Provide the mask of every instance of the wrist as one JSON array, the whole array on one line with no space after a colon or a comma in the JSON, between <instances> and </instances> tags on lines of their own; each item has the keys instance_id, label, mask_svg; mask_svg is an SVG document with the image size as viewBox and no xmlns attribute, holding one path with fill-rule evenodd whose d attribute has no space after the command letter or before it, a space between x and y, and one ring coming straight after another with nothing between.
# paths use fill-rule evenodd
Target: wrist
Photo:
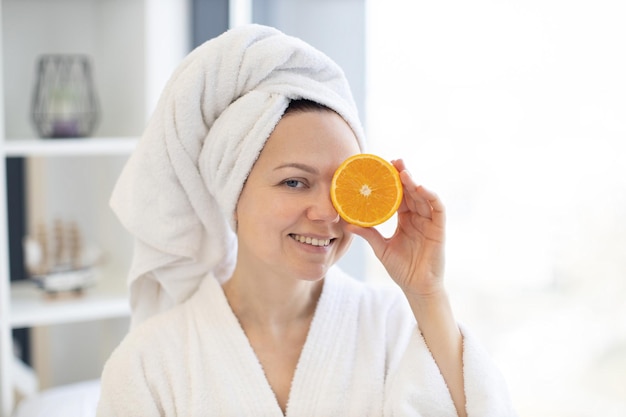
<instances>
[{"instance_id":1,"label":"wrist","mask_svg":"<svg viewBox=\"0 0 626 417\"><path fill-rule=\"evenodd\" d=\"M442 290L434 292L414 294L415 293L405 293L410 306L417 321L421 331L427 333L436 329L438 333L447 329L450 335L460 333L450 302L449 297L446 291Z\"/></svg>"},{"instance_id":2,"label":"wrist","mask_svg":"<svg viewBox=\"0 0 626 417\"><path fill-rule=\"evenodd\" d=\"M410 303L416 303L425 305L425 306L444 302L448 302L448 295L445 286L442 284L430 285L426 288L420 288L404 287L401 289Z\"/></svg>"}]
</instances>

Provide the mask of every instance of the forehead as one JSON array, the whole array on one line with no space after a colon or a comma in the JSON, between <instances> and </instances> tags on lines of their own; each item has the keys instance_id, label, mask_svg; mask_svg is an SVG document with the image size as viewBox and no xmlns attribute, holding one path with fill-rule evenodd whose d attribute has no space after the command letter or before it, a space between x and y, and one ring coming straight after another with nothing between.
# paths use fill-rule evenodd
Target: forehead
<instances>
[{"instance_id":1,"label":"forehead","mask_svg":"<svg viewBox=\"0 0 626 417\"><path fill-rule=\"evenodd\" d=\"M356 136L346 121L332 110L312 110L310 111L300 111L286 114L279 122L267 141L259 157L259 163L264 163L315 162L324 161L336 167L349 156L360 152Z\"/></svg>"}]
</instances>

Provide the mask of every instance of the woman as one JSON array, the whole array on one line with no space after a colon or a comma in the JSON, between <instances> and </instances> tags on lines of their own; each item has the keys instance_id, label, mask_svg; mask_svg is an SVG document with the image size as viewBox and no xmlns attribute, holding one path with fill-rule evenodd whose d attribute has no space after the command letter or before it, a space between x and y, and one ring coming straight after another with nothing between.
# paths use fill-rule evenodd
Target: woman
<instances>
[{"instance_id":1,"label":"woman","mask_svg":"<svg viewBox=\"0 0 626 417\"><path fill-rule=\"evenodd\" d=\"M103 374L99 416L149 415L318 416L514 416L498 372L466 331L462 333L454 319L443 284L445 213L439 198L415 183L401 161L395 161L406 193L398 214L398 227L392 238L386 240L375 230L356 227L341 221L330 200L330 181L341 161L363 150L363 135L343 73L329 59L302 42L265 27L253 25L232 30L194 51L170 81L140 146L123 173L112 200L113 208L138 240L130 283L134 310L133 329L108 361ZM350 245L353 233L365 238L398 286L381 288L347 277L334 266ZM146 212L156 205L158 220Z\"/></svg>"}]
</instances>

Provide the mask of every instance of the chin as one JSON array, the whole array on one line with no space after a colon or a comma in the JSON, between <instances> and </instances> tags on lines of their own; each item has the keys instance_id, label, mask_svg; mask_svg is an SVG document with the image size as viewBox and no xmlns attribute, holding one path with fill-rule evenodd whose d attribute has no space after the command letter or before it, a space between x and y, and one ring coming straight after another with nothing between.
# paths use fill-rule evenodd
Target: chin
<instances>
[{"instance_id":1,"label":"chin","mask_svg":"<svg viewBox=\"0 0 626 417\"><path fill-rule=\"evenodd\" d=\"M298 273L295 275L301 280L315 282L324 279L330 267L329 265L325 265L327 266L312 267Z\"/></svg>"}]
</instances>

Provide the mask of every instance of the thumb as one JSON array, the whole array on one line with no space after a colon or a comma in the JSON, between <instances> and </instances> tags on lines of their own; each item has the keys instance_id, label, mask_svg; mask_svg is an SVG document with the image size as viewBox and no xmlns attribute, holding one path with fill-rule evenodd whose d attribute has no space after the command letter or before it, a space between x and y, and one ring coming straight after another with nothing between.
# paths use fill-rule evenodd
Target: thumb
<instances>
[{"instance_id":1,"label":"thumb","mask_svg":"<svg viewBox=\"0 0 626 417\"><path fill-rule=\"evenodd\" d=\"M366 228L350 224L346 227L349 232L359 236L366 240L373 250L376 256L380 258L383 252L386 241L385 237L376 229L373 227Z\"/></svg>"}]
</instances>

